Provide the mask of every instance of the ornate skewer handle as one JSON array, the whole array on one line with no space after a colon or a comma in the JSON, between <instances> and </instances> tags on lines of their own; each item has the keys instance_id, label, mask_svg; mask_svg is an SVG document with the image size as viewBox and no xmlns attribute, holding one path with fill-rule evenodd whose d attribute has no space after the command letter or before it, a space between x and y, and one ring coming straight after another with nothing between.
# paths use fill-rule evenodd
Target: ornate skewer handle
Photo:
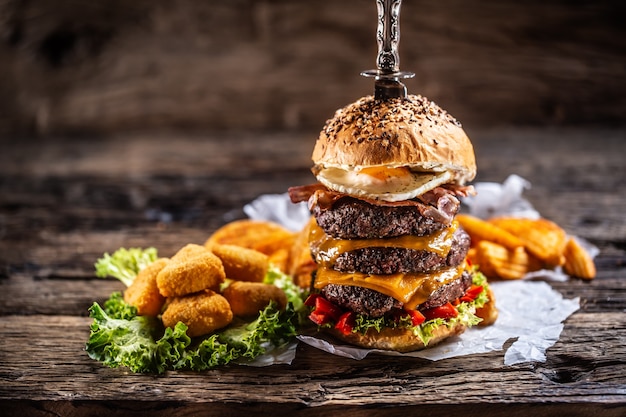
<instances>
[{"instance_id":1,"label":"ornate skewer handle","mask_svg":"<svg viewBox=\"0 0 626 417\"><path fill-rule=\"evenodd\" d=\"M362 72L361 75L368 77L375 77L375 95L377 99L384 99L396 97L406 97L406 87L398 80L402 78L412 78L415 74L411 72L405 72L399 71L399 64L400 60L398 52L398 48L400 36L400 14L401 0L376 0L378 15L378 21L376 38L378 46L378 52L376 61L377 69Z\"/></svg>"},{"instance_id":2,"label":"ornate skewer handle","mask_svg":"<svg viewBox=\"0 0 626 417\"><path fill-rule=\"evenodd\" d=\"M382 73L392 73L399 71L399 60L398 47L400 35L399 30L399 16L401 0L377 0L378 17L377 38L378 45L377 66Z\"/></svg>"}]
</instances>

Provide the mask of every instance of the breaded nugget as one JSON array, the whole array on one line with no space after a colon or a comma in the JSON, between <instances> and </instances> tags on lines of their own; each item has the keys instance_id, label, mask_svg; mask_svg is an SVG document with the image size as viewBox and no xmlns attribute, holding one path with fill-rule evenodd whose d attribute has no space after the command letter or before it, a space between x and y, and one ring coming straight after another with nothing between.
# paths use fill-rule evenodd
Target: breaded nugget
<instances>
[{"instance_id":1,"label":"breaded nugget","mask_svg":"<svg viewBox=\"0 0 626 417\"><path fill-rule=\"evenodd\" d=\"M174 297L194 293L205 289L218 290L221 283L225 281L226 275L221 260L202 245L188 244L177 252L170 260L170 262L157 274L157 285L162 296L169 297Z\"/></svg>"},{"instance_id":2,"label":"breaded nugget","mask_svg":"<svg viewBox=\"0 0 626 417\"><path fill-rule=\"evenodd\" d=\"M223 292L223 296L227 299L234 315L241 317L245 317L258 315L260 310L263 310L272 300L276 302L281 310L286 307L287 301L283 290L273 285L255 282L234 281Z\"/></svg>"},{"instance_id":3,"label":"breaded nugget","mask_svg":"<svg viewBox=\"0 0 626 417\"><path fill-rule=\"evenodd\" d=\"M156 279L159 272L166 266L169 261L167 258L160 258L155 261L139 272L132 283L124 292L124 298L125 302L137 308L138 315L157 316L160 312L166 299L160 293Z\"/></svg>"},{"instance_id":4,"label":"breaded nugget","mask_svg":"<svg viewBox=\"0 0 626 417\"><path fill-rule=\"evenodd\" d=\"M227 278L234 280L243 281L262 282L269 267L269 260L268 256L258 251L233 245L221 244L212 244L209 248L222 262L224 269Z\"/></svg>"},{"instance_id":5,"label":"breaded nugget","mask_svg":"<svg viewBox=\"0 0 626 417\"><path fill-rule=\"evenodd\" d=\"M292 244L295 234L277 223L266 221L243 219L245 220L237 220L226 224L214 232L206 241L205 246L209 247L213 244L227 244L234 245L256 250L269 256L281 248L287 248Z\"/></svg>"},{"instance_id":6,"label":"breaded nugget","mask_svg":"<svg viewBox=\"0 0 626 417\"><path fill-rule=\"evenodd\" d=\"M184 260L194 256L206 253L206 248L201 245L189 243L177 251L171 259L176 261L177 260Z\"/></svg>"},{"instance_id":7,"label":"breaded nugget","mask_svg":"<svg viewBox=\"0 0 626 417\"><path fill-rule=\"evenodd\" d=\"M169 299L167 306L162 316L163 324L167 327L173 328L180 321L188 326L187 335L193 337L209 334L230 324L233 318L233 314L227 300L222 296L210 290L205 290L197 293L181 297L176 297Z\"/></svg>"}]
</instances>

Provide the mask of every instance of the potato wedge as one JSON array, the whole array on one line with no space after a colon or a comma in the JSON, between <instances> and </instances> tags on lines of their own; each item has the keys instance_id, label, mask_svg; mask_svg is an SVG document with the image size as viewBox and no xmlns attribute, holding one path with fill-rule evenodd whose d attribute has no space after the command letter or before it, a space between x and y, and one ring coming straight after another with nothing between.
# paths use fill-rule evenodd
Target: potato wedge
<instances>
[{"instance_id":1,"label":"potato wedge","mask_svg":"<svg viewBox=\"0 0 626 417\"><path fill-rule=\"evenodd\" d=\"M596 275L596 269L595 264L591 256L575 238L570 237L566 244L564 252L565 261L563 265L564 271L569 275L589 280L594 279Z\"/></svg>"},{"instance_id":2,"label":"potato wedge","mask_svg":"<svg viewBox=\"0 0 626 417\"><path fill-rule=\"evenodd\" d=\"M290 250L289 259L288 272L293 278L295 283L302 288L310 288L311 282L312 272L317 269L317 265L311 256L311 252L309 244L309 235L311 228L315 223L315 218L311 217L305 226L296 236Z\"/></svg>"},{"instance_id":3,"label":"potato wedge","mask_svg":"<svg viewBox=\"0 0 626 417\"><path fill-rule=\"evenodd\" d=\"M286 248L281 248L269 255L269 263L280 270L282 272L287 274L289 271L289 250Z\"/></svg>"},{"instance_id":4,"label":"potato wedge","mask_svg":"<svg viewBox=\"0 0 626 417\"><path fill-rule=\"evenodd\" d=\"M513 249L509 249L499 244L488 241L480 241L476 247L475 261L479 266L480 270L487 276L492 278L513 279L520 279L529 272L540 268L540 264L532 259L523 247Z\"/></svg>"},{"instance_id":5,"label":"potato wedge","mask_svg":"<svg viewBox=\"0 0 626 417\"><path fill-rule=\"evenodd\" d=\"M513 234L489 222L473 216L465 214L458 214L456 219L464 230L470 235L473 243L478 243L479 241L486 240L496 243L509 249L513 249L524 246L524 242Z\"/></svg>"},{"instance_id":6,"label":"potato wedge","mask_svg":"<svg viewBox=\"0 0 626 417\"><path fill-rule=\"evenodd\" d=\"M270 256L277 251L281 249L290 247L295 237L295 233L290 231L276 223L265 221L250 220L246 219L231 222L226 224L214 232L205 242L205 246L210 247L213 243L234 245L255 250Z\"/></svg>"},{"instance_id":7,"label":"potato wedge","mask_svg":"<svg viewBox=\"0 0 626 417\"><path fill-rule=\"evenodd\" d=\"M562 265L566 261L563 255L567 239L565 231L555 223L543 218L535 219L507 217L489 219L490 223L503 229L518 237L522 242L527 251L545 263L547 267L554 267Z\"/></svg>"}]
</instances>

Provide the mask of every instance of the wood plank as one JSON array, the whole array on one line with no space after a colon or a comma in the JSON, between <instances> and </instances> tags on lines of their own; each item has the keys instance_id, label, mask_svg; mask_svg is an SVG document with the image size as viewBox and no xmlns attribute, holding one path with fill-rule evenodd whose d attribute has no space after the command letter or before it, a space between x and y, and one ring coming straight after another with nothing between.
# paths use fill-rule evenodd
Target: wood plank
<instances>
[{"instance_id":1,"label":"wood plank","mask_svg":"<svg viewBox=\"0 0 626 417\"><path fill-rule=\"evenodd\" d=\"M123 288L117 280L93 278L93 263L102 253L123 246L155 246L166 256L189 242L201 243L221 224L242 215L241 206L262 193L285 191L288 186L311 182L310 155L313 139L305 133L287 134L232 135L222 146L218 135L124 135L93 142L62 137L58 141L24 142L0 152L0 376L0 405L3 415L123 415L136 414L181 416L196 412L222 416L253 412L278 415L342 413L348 416L429 413L434 416L455 414L507 416L526 415L623 416L626 407L625 316L626 233L623 215L626 205L623 129L496 129L471 132L480 164L480 181L501 181L514 172L533 182L526 195L542 213L599 246L598 276L594 281L571 280L550 284L567 298L581 297L581 308L567 320L559 341L547 351L547 362L504 366L502 351L434 362L419 359L372 356L362 361L346 360L300 344L293 364L259 368L230 366L201 373L171 372L164 376L134 375L123 369L109 369L88 358L83 348L89 332L88 306Z\"/></svg>"},{"instance_id":2,"label":"wood plank","mask_svg":"<svg viewBox=\"0 0 626 417\"><path fill-rule=\"evenodd\" d=\"M568 319L560 341L549 350L547 363L502 366L502 352L451 359L438 362L409 358L398 358L391 361L386 356L374 355L360 361L348 360L301 345L293 364L258 368L234 365L202 373L186 372L169 372L166 378L133 374L121 369L109 369L88 358L84 349L91 319L71 316L4 316L0 318L0 325L5 341L1 349L4 364L0 384L0 398L27 398L33 400L60 400L69 394L75 399L103 400L136 395L148 400L150 392L159 392L162 401L236 401L244 399L253 402L262 402L268 395L276 402L289 402L306 399L311 406L340 402L366 404L408 404L420 402L453 403L460 401L508 403L527 402L538 396L546 401L561 402L580 401L614 403L625 400L625 392L611 388L610 383L624 387L622 378L626 365L623 360L626 346L622 343L626 320L622 313L576 313ZM373 398L368 394L375 386L380 395ZM260 389L242 391L241 386L256 386ZM151 385L147 393L138 388L147 383ZM285 390L291 383L297 386ZM201 383L208 378L211 384ZM67 335L60 340L59 334Z\"/></svg>"},{"instance_id":3,"label":"wood plank","mask_svg":"<svg viewBox=\"0 0 626 417\"><path fill-rule=\"evenodd\" d=\"M96 5L68 0L34 1L3 3L0 29L8 40L0 45L0 75L3 100L0 106L0 132L19 133L117 132L121 130L174 128L197 129L317 129L336 109L372 91L372 83L358 74L375 66L375 3L358 1L278 1L242 0L225 3L179 0L169 3L112 1ZM425 94L465 123L484 126L501 125L623 124L625 109L624 65L625 31L618 17L624 12L619 0L605 0L571 5L568 1L534 2L499 1L475 7L459 0L449 0L444 3L418 4L403 2L400 52L402 69L418 73L414 80L407 81L410 92Z\"/></svg>"},{"instance_id":4,"label":"wood plank","mask_svg":"<svg viewBox=\"0 0 626 417\"><path fill-rule=\"evenodd\" d=\"M82 401L70 402L2 402L4 416L19 417L25 414L35 417L44 417L50 415L61 415L84 416L104 415L116 417L123 416L167 416L178 417L201 414L222 417L251 414L281 416L318 416L322 413L337 414L348 417L375 416L401 417L413 414L424 414L434 417L447 417L451 414L478 417L486 415L493 417L525 416L548 417L556 416L587 417L593 415L600 415L610 417L623 417L624 408L617 406L594 404L558 404L544 403L539 405L527 404L518 404L514 406L507 404L479 404L445 405L422 404L414 406L398 406L393 408L356 405L331 405L320 407L307 407L300 405L288 405L269 402L257 405L200 403L185 404L181 402L166 402L147 401L139 403L126 400L87 402Z\"/></svg>"}]
</instances>

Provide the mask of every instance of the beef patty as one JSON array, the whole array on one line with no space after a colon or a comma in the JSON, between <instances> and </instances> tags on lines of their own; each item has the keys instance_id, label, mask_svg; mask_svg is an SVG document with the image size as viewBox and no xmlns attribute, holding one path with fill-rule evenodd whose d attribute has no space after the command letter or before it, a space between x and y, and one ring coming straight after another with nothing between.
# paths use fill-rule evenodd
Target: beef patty
<instances>
[{"instance_id":1,"label":"beef patty","mask_svg":"<svg viewBox=\"0 0 626 417\"><path fill-rule=\"evenodd\" d=\"M445 267L456 266L463 262L469 249L471 241L469 235L460 227L453 233L451 249L446 257L442 257L431 251L399 248L393 247L369 247L346 252L337 257L333 269L342 272L360 272L374 274L386 274L420 272L431 272Z\"/></svg>"},{"instance_id":2,"label":"beef patty","mask_svg":"<svg viewBox=\"0 0 626 417\"><path fill-rule=\"evenodd\" d=\"M459 209L460 204L457 198L449 193L444 193L436 200L433 205L422 203L418 205L391 205L391 206L372 204L359 199L348 197L340 199L330 208L323 209L317 205L312 208L312 212L316 219L319 226L330 236L341 239L349 239L366 238L364 239L394 237L404 235L412 235L421 236L428 235L448 227Z\"/></svg>"},{"instance_id":3,"label":"beef patty","mask_svg":"<svg viewBox=\"0 0 626 417\"><path fill-rule=\"evenodd\" d=\"M364 287L333 284L329 284L322 289L322 293L326 299L338 306L356 313L375 318L381 317L388 313L394 309L401 309L403 304L392 297ZM464 271L460 278L442 286L431 294L427 301L418 306L417 310L423 311L431 308L440 306L463 295L471 285L472 281L472 275L469 271Z\"/></svg>"}]
</instances>

